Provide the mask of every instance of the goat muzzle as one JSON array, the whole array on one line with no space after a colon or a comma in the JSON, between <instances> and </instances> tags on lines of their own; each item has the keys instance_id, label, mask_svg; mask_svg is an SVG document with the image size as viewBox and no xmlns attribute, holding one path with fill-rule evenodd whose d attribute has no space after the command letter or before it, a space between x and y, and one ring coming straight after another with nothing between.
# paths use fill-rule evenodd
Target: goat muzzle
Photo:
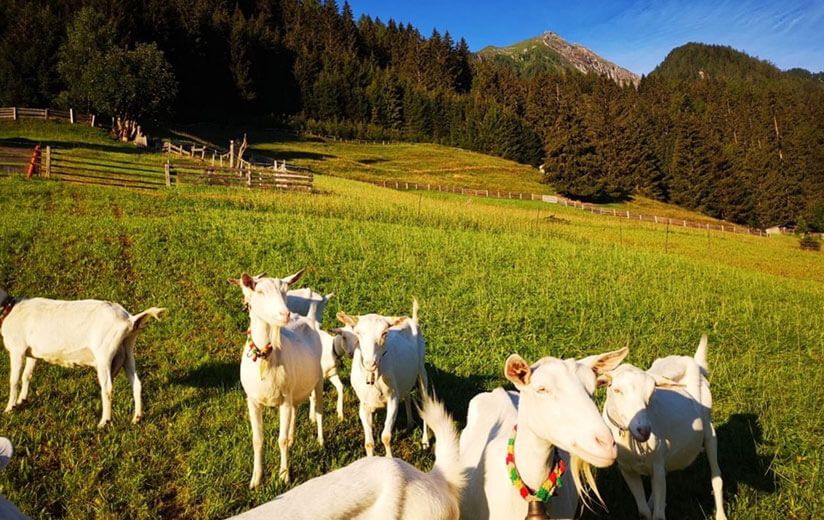
<instances>
[{"instance_id":1,"label":"goat muzzle","mask_svg":"<svg viewBox=\"0 0 824 520\"><path fill-rule=\"evenodd\" d=\"M370 372L367 374L366 383L368 385L374 385L376 378L375 372Z\"/></svg>"}]
</instances>

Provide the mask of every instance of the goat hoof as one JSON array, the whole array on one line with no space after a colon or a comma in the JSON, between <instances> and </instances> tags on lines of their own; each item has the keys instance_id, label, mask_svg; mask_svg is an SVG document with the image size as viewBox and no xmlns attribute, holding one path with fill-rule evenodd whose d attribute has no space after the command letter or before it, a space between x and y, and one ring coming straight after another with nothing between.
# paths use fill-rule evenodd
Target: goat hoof
<instances>
[{"instance_id":1,"label":"goat hoof","mask_svg":"<svg viewBox=\"0 0 824 520\"><path fill-rule=\"evenodd\" d=\"M107 426L110 421L111 420L102 420L98 423L97 427L100 429L105 428L103 427Z\"/></svg>"},{"instance_id":2,"label":"goat hoof","mask_svg":"<svg viewBox=\"0 0 824 520\"><path fill-rule=\"evenodd\" d=\"M317 440L320 446L323 447L324 445L324 439L322 437L318 437Z\"/></svg>"},{"instance_id":3,"label":"goat hoof","mask_svg":"<svg viewBox=\"0 0 824 520\"><path fill-rule=\"evenodd\" d=\"M10 405L5 408L4 413L9 413L13 410L13 406Z\"/></svg>"},{"instance_id":4,"label":"goat hoof","mask_svg":"<svg viewBox=\"0 0 824 520\"><path fill-rule=\"evenodd\" d=\"M249 489L253 489L257 488L260 484L260 478L255 479L254 477L250 482L249 487Z\"/></svg>"},{"instance_id":5,"label":"goat hoof","mask_svg":"<svg viewBox=\"0 0 824 520\"><path fill-rule=\"evenodd\" d=\"M428 440L422 442L422 446L424 449L428 449L430 448L430 444Z\"/></svg>"},{"instance_id":6,"label":"goat hoof","mask_svg":"<svg viewBox=\"0 0 824 520\"><path fill-rule=\"evenodd\" d=\"M140 422L143 416L141 415L135 415L132 421L133 423L137 423Z\"/></svg>"},{"instance_id":7,"label":"goat hoof","mask_svg":"<svg viewBox=\"0 0 824 520\"><path fill-rule=\"evenodd\" d=\"M16 406L23 405L21 404L26 404L28 401L28 399L26 398L22 398L18 399L15 405Z\"/></svg>"},{"instance_id":8,"label":"goat hoof","mask_svg":"<svg viewBox=\"0 0 824 520\"><path fill-rule=\"evenodd\" d=\"M279 479L285 483L288 484L290 480L289 475L289 473L287 469L281 469L279 472Z\"/></svg>"}]
</instances>

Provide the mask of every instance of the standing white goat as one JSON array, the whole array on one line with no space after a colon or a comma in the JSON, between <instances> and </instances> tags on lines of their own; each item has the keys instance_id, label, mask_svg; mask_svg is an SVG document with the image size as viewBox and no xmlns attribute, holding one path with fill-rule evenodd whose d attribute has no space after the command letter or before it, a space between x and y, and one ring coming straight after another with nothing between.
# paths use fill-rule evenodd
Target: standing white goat
<instances>
[{"instance_id":1,"label":"standing white goat","mask_svg":"<svg viewBox=\"0 0 824 520\"><path fill-rule=\"evenodd\" d=\"M329 380L336 390L337 394L336 412L339 419L343 421L343 384L338 374L343 353L342 347L334 348L333 336L319 329L323 349L321 364L324 378ZM324 296L308 288L287 290L286 297L286 304L289 312L306 317L312 317L319 325L322 321L323 310L330 299L335 296L335 293L330 293ZM241 279L229 279L229 282L239 286L243 292L242 302L245 310L248 310L250 290L242 284ZM310 421L315 422L314 399L310 399ZM304 273L306 269L302 269L288 278L297 281ZM252 278L257 282L267 277L267 273L264 272Z\"/></svg>"},{"instance_id":2,"label":"standing white goat","mask_svg":"<svg viewBox=\"0 0 824 520\"><path fill-rule=\"evenodd\" d=\"M290 313L286 306L286 289L300 277L302 271L284 279L270 278L255 279L244 272L240 280L241 286L247 288L251 323L241 360L240 373L242 385L246 393L252 431L254 466L249 488L255 488L260 484L262 476L262 448L263 440L262 407L280 407L280 418L278 442L280 450L280 467L279 476L284 482L289 482L288 459L288 449L294 442L294 423L297 406L311 395L314 400L322 398L323 382L320 361L322 350L318 334L302 334L290 327ZM316 414L318 442L323 446L322 415L318 410ZM231 284L237 281L230 279Z\"/></svg>"},{"instance_id":3,"label":"standing white goat","mask_svg":"<svg viewBox=\"0 0 824 520\"><path fill-rule=\"evenodd\" d=\"M27 399L32 375L37 358L66 367L90 366L96 369L101 390L102 414L98 427L104 427L111 419L112 380L123 367L132 387L135 406L133 422L138 422L142 417L141 384L135 371L134 344L148 317L157 318L166 309L153 307L132 316L120 304L98 300L63 301L41 298L20 300L12 306L3 304L5 318L2 322L2 336L10 357L10 394L5 412L9 412ZM6 292L0 289L0 301L10 301ZM19 395L17 388L22 373L22 386Z\"/></svg>"},{"instance_id":4,"label":"standing white goat","mask_svg":"<svg viewBox=\"0 0 824 520\"><path fill-rule=\"evenodd\" d=\"M462 467L459 460L457 434L451 419L442 404L426 398L421 415L431 427L436 438L435 464L427 474L400 459L365 457L343 468L308 481L271 501L235 517L230 520L261 520L278 519L301 520L375 520L384 519L407 520L458 520L460 496L465 483Z\"/></svg>"},{"instance_id":5,"label":"standing white goat","mask_svg":"<svg viewBox=\"0 0 824 520\"><path fill-rule=\"evenodd\" d=\"M417 381L422 394L427 392L428 380L424 364L425 354L425 342L418 323L418 300L413 300L412 318L404 317L388 317L376 314L370 314L352 317L341 311L337 314L338 319L348 326L343 329L332 329L331 332L341 336L343 341L348 343L344 350L352 353L352 366L350 381L360 401L359 414L365 433L365 450L369 456L374 455L374 440L372 432L372 416L376 409L387 407L386 417L381 439L385 447L387 457L391 457L391 436L400 401L405 401L408 421L412 422L409 394ZM422 443L425 448L429 446L426 420L423 423Z\"/></svg>"},{"instance_id":6,"label":"standing white goat","mask_svg":"<svg viewBox=\"0 0 824 520\"><path fill-rule=\"evenodd\" d=\"M616 458L616 446L591 397L596 385L596 375L616 367L628 353L625 349L588 357L581 360L544 357L531 366L517 354L510 355L505 364L505 375L516 387L519 392L508 392L501 388L477 395L470 401L466 426L460 437L461 460L468 472L468 481L461 505L462 518L477 520L523 520L529 510L538 515L548 512L551 518L572 519L575 514L579 497L584 492L580 477L597 493L589 465L604 467L611 465ZM561 473L561 495L550 499L556 487L552 479Z\"/></svg>"},{"instance_id":7,"label":"standing white goat","mask_svg":"<svg viewBox=\"0 0 824 520\"><path fill-rule=\"evenodd\" d=\"M642 519L664 520L666 503L666 472L685 468L693 462L702 448L706 450L711 472L711 479L716 509L715 520L727 520L723 510L722 480L717 459L717 439L711 420L712 400L708 381L707 348L707 336L703 335L694 356L670 356L656 360L646 373L633 365L625 364L599 378L599 383L608 385L603 415L618 444L618 463L622 474L636 501L639 513ZM650 476L652 490L649 503L646 499L641 475Z\"/></svg>"}]
</instances>

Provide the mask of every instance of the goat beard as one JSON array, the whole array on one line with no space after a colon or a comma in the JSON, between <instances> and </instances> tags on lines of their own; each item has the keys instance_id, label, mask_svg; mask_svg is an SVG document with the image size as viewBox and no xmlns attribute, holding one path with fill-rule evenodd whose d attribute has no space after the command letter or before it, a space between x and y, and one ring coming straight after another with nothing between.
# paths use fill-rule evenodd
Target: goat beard
<instances>
[{"instance_id":1,"label":"goat beard","mask_svg":"<svg viewBox=\"0 0 824 520\"><path fill-rule=\"evenodd\" d=\"M574 454L570 453L570 471L578 496L587 508L592 509L590 505L593 497L593 492L599 502L604 506L604 502L599 492L592 470L592 466Z\"/></svg>"},{"instance_id":2,"label":"goat beard","mask_svg":"<svg viewBox=\"0 0 824 520\"><path fill-rule=\"evenodd\" d=\"M277 355L281 347L281 327L275 325L273 332L273 336L272 340L273 350L266 358L260 358L259 371L259 376L262 381L269 366L269 358L274 355Z\"/></svg>"}]
</instances>

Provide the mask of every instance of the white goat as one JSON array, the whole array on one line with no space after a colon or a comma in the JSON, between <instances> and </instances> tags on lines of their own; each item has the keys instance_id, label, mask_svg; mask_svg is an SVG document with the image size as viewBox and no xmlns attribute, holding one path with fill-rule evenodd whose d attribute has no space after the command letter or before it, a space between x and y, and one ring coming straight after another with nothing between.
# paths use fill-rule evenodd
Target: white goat
<instances>
[{"instance_id":1,"label":"white goat","mask_svg":"<svg viewBox=\"0 0 824 520\"><path fill-rule=\"evenodd\" d=\"M2 324L2 336L10 357L10 394L5 412L9 412L16 406L27 400L31 378L37 358L66 367L90 366L96 369L101 390L102 414L98 427L104 427L111 419L112 380L123 367L132 387L135 406L133 422L138 422L142 417L141 384L135 371L134 344L148 317L157 318L166 309L153 307L133 316L119 304L97 300L64 301L41 298L20 300L10 308ZM8 300L7 293L0 288L0 300ZM17 387L22 373L22 386L19 395Z\"/></svg>"},{"instance_id":2,"label":"white goat","mask_svg":"<svg viewBox=\"0 0 824 520\"><path fill-rule=\"evenodd\" d=\"M336 390L337 394L336 412L339 419L343 421L343 384L338 374L343 353L342 347L335 348L333 337L324 331L319 330L323 348L321 363L324 378L329 380ZM308 288L287 290L286 304L289 311L297 315L307 317L312 316L319 325L322 321L323 310L330 299L335 296L335 293L330 293L324 296ZM243 292L242 302L245 310L248 310L250 290L243 285L241 279L229 279L229 282L239 286ZM315 422L314 399L310 399L310 421ZM287 278L296 280L304 274L305 268ZM264 272L252 278L257 282L267 277L267 273Z\"/></svg>"},{"instance_id":3,"label":"white goat","mask_svg":"<svg viewBox=\"0 0 824 520\"><path fill-rule=\"evenodd\" d=\"M510 355L505 364L505 375L516 387L519 392L508 392L501 388L475 396L469 403L467 422L460 439L461 460L468 473L468 481L461 505L462 519L523 520L528 511L539 517L548 512L551 518L572 519L575 514L579 497L584 491L580 477L597 493L589 465L604 467L611 465L616 458L616 446L591 397L596 385L596 375L616 367L628 353L625 349L588 357L581 360L544 357L531 366L517 354ZM562 491L558 497L548 499L554 490L548 479L551 472L562 472ZM508 458L508 444L514 436L512 462ZM512 480L513 469L520 485Z\"/></svg>"},{"instance_id":4,"label":"white goat","mask_svg":"<svg viewBox=\"0 0 824 520\"><path fill-rule=\"evenodd\" d=\"M290 327L290 313L286 306L286 289L300 277L301 272L283 279L265 278L257 280L244 272L240 280L241 286L249 290L250 320L251 324L241 361L241 383L246 393L252 431L254 466L249 488L255 488L260 484L262 475L262 448L263 440L262 407L280 407L280 418L278 442L281 456L279 476L284 482L289 482L288 459L288 448L294 443L295 417L297 406L311 396L316 401L322 397L323 383L321 364L322 345L317 334L305 334L300 321L292 321ZM316 414L318 442L323 446L322 414L318 410Z\"/></svg>"},{"instance_id":5,"label":"white goat","mask_svg":"<svg viewBox=\"0 0 824 520\"><path fill-rule=\"evenodd\" d=\"M7 500L4 496L0 495L0 519L7 520L29 520L14 504ZM13 450L11 442L6 437L0 437L0 471L4 468L12 458Z\"/></svg>"},{"instance_id":6,"label":"white goat","mask_svg":"<svg viewBox=\"0 0 824 520\"><path fill-rule=\"evenodd\" d=\"M666 503L666 472L688 467L704 448L709 462L716 510L715 520L726 520L723 509L722 480L717 459L717 440L711 420L712 400L708 381L707 348L707 336L703 335L694 356L670 356L656 360L647 372L626 363L600 377L599 383L608 385L603 415L618 444L618 463L622 474L636 501L640 516L644 519L664 520ZM648 503L640 475L651 476L651 495Z\"/></svg>"},{"instance_id":7,"label":"white goat","mask_svg":"<svg viewBox=\"0 0 824 520\"><path fill-rule=\"evenodd\" d=\"M436 438L434 467L426 474L400 459L385 457L365 457L345 467L311 480L265 504L232 518L231 520L261 520L278 519L301 520L381 520L385 519L406 520L458 520L461 490L464 486L464 476L459 460L456 429L442 404L427 398L421 414L431 427Z\"/></svg>"},{"instance_id":8,"label":"white goat","mask_svg":"<svg viewBox=\"0 0 824 520\"><path fill-rule=\"evenodd\" d=\"M305 316L309 315L312 304L316 305L313 312L315 319L318 323L322 323L322 318L323 312L329 300L335 296L335 292L324 295L318 293L309 288L302 288L288 290L286 300L287 306L290 312ZM230 282L240 286L243 291L242 304L247 311L249 291L242 286L239 279L229 279ZM253 277L254 281L259 281L267 276L266 271ZM291 277L301 278L305 271L305 267Z\"/></svg>"},{"instance_id":9,"label":"white goat","mask_svg":"<svg viewBox=\"0 0 824 520\"><path fill-rule=\"evenodd\" d=\"M386 417L381 439L385 447L387 457L391 457L391 436L400 401L405 401L408 421L412 422L409 394L417 382L422 393L427 393L428 379L424 364L425 352L425 342L418 324L418 302L414 299L412 317L388 317L376 314L370 314L352 317L341 311L337 314L338 319L348 326L343 329L331 329L333 333L340 335L347 344L345 350L352 353L352 366L350 381L360 401L359 414L364 429L366 453L370 456L374 454L374 440L372 432L372 417L375 410L386 407ZM423 426L422 443L425 448L429 446L427 427L425 420Z\"/></svg>"}]
</instances>

